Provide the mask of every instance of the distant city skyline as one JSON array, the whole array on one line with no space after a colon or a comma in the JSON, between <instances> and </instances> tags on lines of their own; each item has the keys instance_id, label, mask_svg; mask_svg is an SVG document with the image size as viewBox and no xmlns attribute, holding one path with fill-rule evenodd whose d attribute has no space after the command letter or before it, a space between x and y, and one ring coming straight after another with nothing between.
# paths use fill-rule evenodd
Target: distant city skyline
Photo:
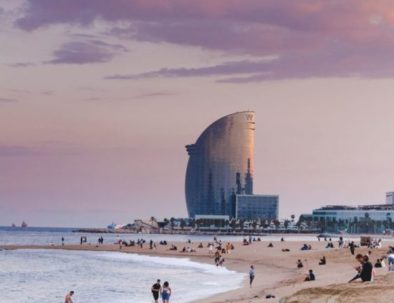
<instances>
[{"instance_id":1,"label":"distant city skyline","mask_svg":"<svg viewBox=\"0 0 394 303\"><path fill-rule=\"evenodd\" d=\"M208 124L229 113L247 110L256 111L254 192L280 194L280 216L300 215L327 204L354 204L385 203L384 193L394 191L394 69L391 65L393 49L394 3L386 1L342 1L206 0L196 1L166 0L94 1L0 0L0 225L20 224L24 220L31 226L105 226L112 222L127 223L137 217L187 217L184 192L184 180L188 157L183 147L193 142Z\"/></svg>"}]
</instances>

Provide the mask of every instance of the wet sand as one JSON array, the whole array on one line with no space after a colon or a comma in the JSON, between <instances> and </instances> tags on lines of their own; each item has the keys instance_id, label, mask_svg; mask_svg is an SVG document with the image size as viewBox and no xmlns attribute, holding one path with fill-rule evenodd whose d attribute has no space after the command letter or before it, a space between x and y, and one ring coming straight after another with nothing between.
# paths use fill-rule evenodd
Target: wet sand
<instances>
[{"instance_id":1,"label":"wet sand","mask_svg":"<svg viewBox=\"0 0 394 303\"><path fill-rule=\"evenodd\" d=\"M351 284L346 283L356 274L354 267L358 265L348 249L325 249L326 242L308 242L313 246L311 251L300 251L303 242L273 242L274 248L267 247L269 242L263 241L246 246L238 242L233 243L235 248L230 254L226 254L224 266L229 269L247 274L251 263L255 266L256 277L251 289L246 278L242 288L197 301L204 303L225 303L236 302L243 303L266 302L294 303L303 302L353 302L364 303L373 301L378 302L391 302L394 294L394 273L388 273L387 267L376 269L376 278L374 282L368 283L355 282ZM214 264L213 255L209 255L206 241L203 248L197 248L199 243L170 243L166 246L159 245L156 249L149 249L149 245L145 244L143 248L123 246L120 250L119 245L107 244L98 246L86 244L82 245L65 245L27 246L23 245L0 246L0 249L19 249L23 248L84 250L103 251L121 251L127 253L135 253L160 256L185 257L195 261ZM394 245L394 242L385 242L382 249L373 249L371 259L373 264L378 257L385 256L389 245ZM176 244L178 249L189 246L195 249L195 253L184 253L169 250L169 244ZM313 269L316 275L316 281L304 282L305 277L309 269ZM324 255L327 260L327 265L318 266L319 259ZM357 248L356 253L367 254L368 248ZM300 258L305 267L297 270L296 263ZM275 295L275 299L266 299L267 294ZM282 252L286 247L290 252ZM337 242L333 241L336 247Z\"/></svg>"}]
</instances>

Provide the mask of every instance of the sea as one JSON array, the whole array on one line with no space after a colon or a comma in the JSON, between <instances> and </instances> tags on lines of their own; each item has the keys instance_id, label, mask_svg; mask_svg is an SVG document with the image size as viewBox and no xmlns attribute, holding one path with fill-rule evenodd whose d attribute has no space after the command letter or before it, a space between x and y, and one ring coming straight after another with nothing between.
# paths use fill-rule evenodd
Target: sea
<instances>
[{"instance_id":1,"label":"sea","mask_svg":"<svg viewBox=\"0 0 394 303\"><path fill-rule=\"evenodd\" d=\"M105 244L114 243L121 239L126 241L144 239L148 241L152 240L156 242L163 240L178 242L186 242L190 240L194 242L205 241L212 241L214 236L208 235L196 235L174 234L144 234L140 233L134 234L98 233L85 233L73 232L77 228L63 228L41 227L30 227L26 228L12 227L0 227L0 245L42 245L61 244L62 236L65 240L65 244L77 244L82 236L87 238L87 243L96 244L99 237L103 236ZM260 238L265 241L280 241L283 236L286 241L304 241L306 242L317 241L316 235L304 234L290 234L286 235L270 234ZM242 236L222 235L216 236L223 241L237 242L242 240L247 237Z\"/></svg>"},{"instance_id":2,"label":"sea","mask_svg":"<svg viewBox=\"0 0 394 303\"><path fill-rule=\"evenodd\" d=\"M158 279L169 282L173 292L171 302L189 302L205 298L213 295L241 287L247 274L231 271L223 267L195 262L187 258L156 257L116 252L75 251L48 249L21 249L17 250L0 250L0 303L63 303L66 293L71 290L75 291L73 298L74 303L126 303L130 302L147 303L153 302L150 290L152 285ZM104 243L112 243L121 238L125 240L142 238L157 241L164 238L168 241L188 241L190 237L184 236L142 235L86 234L73 233L70 228L29 228L23 229L3 227L0 231L0 245L13 244L61 244L61 237L65 237L65 243L79 243L80 236L86 236L89 243L96 243L99 236L104 236ZM198 240L205 240L199 236Z\"/></svg>"}]
</instances>

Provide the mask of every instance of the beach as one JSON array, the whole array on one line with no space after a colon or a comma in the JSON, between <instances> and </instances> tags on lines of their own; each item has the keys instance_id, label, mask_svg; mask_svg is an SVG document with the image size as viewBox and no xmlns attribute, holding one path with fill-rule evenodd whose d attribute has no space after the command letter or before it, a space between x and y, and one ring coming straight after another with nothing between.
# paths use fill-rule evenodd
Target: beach
<instances>
[{"instance_id":1,"label":"beach","mask_svg":"<svg viewBox=\"0 0 394 303\"><path fill-rule=\"evenodd\" d=\"M279 302L284 303L307 302L370 302L374 300L378 302L391 302L390 298L394 295L392 287L394 277L386 268L377 268L375 281L368 283L355 282L351 284L347 283L356 273L355 268L358 264L347 248L325 248L328 242L322 241L309 242L313 249L305 251L300 250L305 241L287 241L282 242L272 242L274 247L268 247L269 241L253 242L249 245L245 245L241 242L233 242L234 248L230 253L224 255L225 260L224 266L230 270L247 274L251 263L255 268L256 276L251 289L246 278L243 287L195 302L209 303L236 302ZM150 250L148 242L142 248L138 246L126 247L113 244L96 245L92 244L74 245L12 245L0 246L0 249L59 249L79 251L108 251L141 254L145 255L184 258L203 263L214 264L214 258L207 247L208 242L203 242L203 248L198 248L199 242L194 243L174 242L166 246L160 245ZM387 252L388 246L394 243L385 241L383 247L378 249L372 249L371 259L373 263ZM316 281L304 282L305 277L309 269L313 269L316 275ZM356 249L356 253L366 254L370 249L365 247ZM327 260L327 264L322 266L318 265L320 258L324 255ZM178 252L183 247L193 248L196 252ZM301 270L297 268L296 263L299 258L305 266ZM168 250L171 244L178 246L178 251ZM275 298L266 299L266 295L274 295ZM338 247L337 242L333 240L335 247ZM285 249L290 251L281 251Z\"/></svg>"}]
</instances>

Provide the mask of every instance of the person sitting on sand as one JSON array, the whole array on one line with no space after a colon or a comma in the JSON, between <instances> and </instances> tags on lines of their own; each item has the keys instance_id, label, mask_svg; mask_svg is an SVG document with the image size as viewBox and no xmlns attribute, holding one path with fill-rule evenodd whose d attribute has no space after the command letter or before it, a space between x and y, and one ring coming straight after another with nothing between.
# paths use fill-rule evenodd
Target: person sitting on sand
<instances>
[{"instance_id":1,"label":"person sitting on sand","mask_svg":"<svg viewBox=\"0 0 394 303\"><path fill-rule=\"evenodd\" d=\"M312 269L310 269L309 272L304 281L315 281L316 279L315 274L314 274Z\"/></svg>"},{"instance_id":2,"label":"person sitting on sand","mask_svg":"<svg viewBox=\"0 0 394 303\"><path fill-rule=\"evenodd\" d=\"M369 258L366 254L363 258L363 264L360 276L362 281L364 282L373 281L373 274L374 276L373 266L371 262L370 263Z\"/></svg>"},{"instance_id":3,"label":"person sitting on sand","mask_svg":"<svg viewBox=\"0 0 394 303\"><path fill-rule=\"evenodd\" d=\"M364 282L368 282L373 280L373 267L371 263L370 261L369 263L369 258L367 255L363 256L359 253L356 257L356 258L361 265L361 267L357 267L356 270L360 272L352 279L348 282L350 283L358 279L361 279L363 283Z\"/></svg>"},{"instance_id":4,"label":"person sitting on sand","mask_svg":"<svg viewBox=\"0 0 394 303\"><path fill-rule=\"evenodd\" d=\"M200 241L200 245L199 243L198 248L203 248L203 245Z\"/></svg>"},{"instance_id":5,"label":"person sitting on sand","mask_svg":"<svg viewBox=\"0 0 394 303\"><path fill-rule=\"evenodd\" d=\"M171 297L172 292L171 288L169 286L169 281L168 283L167 281L163 283L162 294L161 292L163 303L169 303L170 295Z\"/></svg>"},{"instance_id":6,"label":"person sitting on sand","mask_svg":"<svg viewBox=\"0 0 394 303\"><path fill-rule=\"evenodd\" d=\"M273 248L274 247L271 241L268 245L269 248Z\"/></svg>"},{"instance_id":7,"label":"person sitting on sand","mask_svg":"<svg viewBox=\"0 0 394 303\"><path fill-rule=\"evenodd\" d=\"M387 257L383 256L380 258L380 259L382 267L383 268L386 266L385 261L384 259Z\"/></svg>"},{"instance_id":8,"label":"person sitting on sand","mask_svg":"<svg viewBox=\"0 0 394 303\"><path fill-rule=\"evenodd\" d=\"M331 241L327 243L326 248L334 248L334 246L332 242Z\"/></svg>"},{"instance_id":9,"label":"person sitting on sand","mask_svg":"<svg viewBox=\"0 0 394 303\"><path fill-rule=\"evenodd\" d=\"M298 269L303 268L303 264L301 260L299 259L297 262L297 268L300 268Z\"/></svg>"},{"instance_id":10,"label":"person sitting on sand","mask_svg":"<svg viewBox=\"0 0 394 303\"><path fill-rule=\"evenodd\" d=\"M362 269L363 260L363 256L361 254L357 254L355 258L361 265L356 267L355 266L355 270L357 271L356 277L355 275L350 281L349 279L349 283L350 283L360 278L360 274Z\"/></svg>"},{"instance_id":11,"label":"person sitting on sand","mask_svg":"<svg viewBox=\"0 0 394 303\"><path fill-rule=\"evenodd\" d=\"M65 303L73 303L72 298L72 297L74 293L74 291L70 291L66 296L65 299Z\"/></svg>"},{"instance_id":12,"label":"person sitting on sand","mask_svg":"<svg viewBox=\"0 0 394 303\"><path fill-rule=\"evenodd\" d=\"M326 257L324 256L320 259L319 264L320 265L326 265Z\"/></svg>"},{"instance_id":13,"label":"person sitting on sand","mask_svg":"<svg viewBox=\"0 0 394 303\"><path fill-rule=\"evenodd\" d=\"M373 266L376 268L382 268L382 262L380 258L379 257L376 261L375 265Z\"/></svg>"}]
</instances>

